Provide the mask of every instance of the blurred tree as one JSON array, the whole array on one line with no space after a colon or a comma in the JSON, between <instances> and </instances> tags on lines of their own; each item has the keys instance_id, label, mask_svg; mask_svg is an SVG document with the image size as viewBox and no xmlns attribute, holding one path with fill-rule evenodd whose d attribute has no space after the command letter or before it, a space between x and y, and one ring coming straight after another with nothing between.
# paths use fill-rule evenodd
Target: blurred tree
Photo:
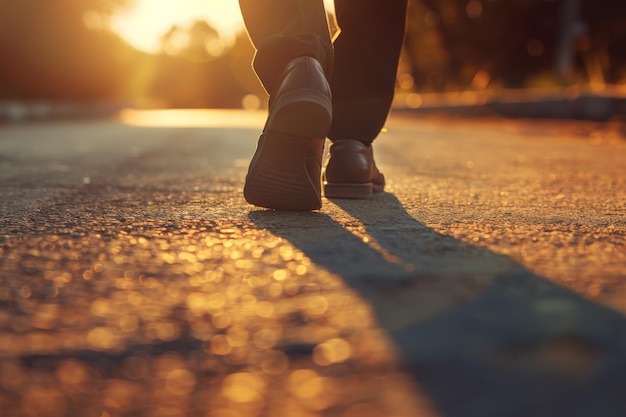
<instances>
[{"instance_id":1,"label":"blurred tree","mask_svg":"<svg viewBox=\"0 0 626 417\"><path fill-rule=\"evenodd\" d=\"M595 84L626 82L626 3L622 0L605 0L600 2L589 0L582 0L580 17L586 28L586 32L576 39L577 66L584 69L590 82Z\"/></svg>"},{"instance_id":2,"label":"blurred tree","mask_svg":"<svg viewBox=\"0 0 626 417\"><path fill-rule=\"evenodd\" d=\"M556 28L554 21L556 2L549 0L509 0L505 1L469 0L413 0L411 4L407 44L410 49L409 59L412 63L414 76L420 88L420 82L425 82L434 90L482 89L489 85L504 85L512 87L521 87L528 73L535 73L549 67L550 61L547 57L552 44Z\"/></svg>"},{"instance_id":3,"label":"blurred tree","mask_svg":"<svg viewBox=\"0 0 626 417\"><path fill-rule=\"evenodd\" d=\"M53 2L44 0L3 1L0 10L0 52L3 63L0 67L0 97L95 99L118 97L117 87L125 69L122 61L129 48L116 36L109 32L89 30L88 24L94 25L100 19L127 4L128 0L57 0Z\"/></svg>"},{"instance_id":4,"label":"blurred tree","mask_svg":"<svg viewBox=\"0 0 626 417\"><path fill-rule=\"evenodd\" d=\"M555 48L554 59L554 68L557 76L562 84L568 84L573 71L574 59L574 45L575 39L583 34L584 30L583 25L579 18L580 10L580 0L563 0L560 6L559 23Z\"/></svg>"},{"instance_id":5,"label":"blurred tree","mask_svg":"<svg viewBox=\"0 0 626 417\"><path fill-rule=\"evenodd\" d=\"M240 107L245 96L262 90L254 78L250 65L254 53L246 36L241 34L234 45L226 46L215 29L203 21L197 21L188 28L174 27L162 38L162 54L154 55L136 51L108 28L108 20L111 14L130 4L131 0L21 0L3 2L0 6L0 98L39 100L119 101L144 106L205 107Z\"/></svg>"},{"instance_id":6,"label":"blurred tree","mask_svg":"<svg viewBox=\"0 0 626 417\"><path fill-rule=\"evenodd\" d=\"M589 0L410 0L409 21L404 59L418 91L442 91L506 87L510 88L560 85L560 79L572 83L619 82L624 80L626 72L624 64L626 45L626 2L619 0L607 0L600 2Z\"/></svg>"},{"instance_id":7,"label":"blurred tree","mask_svg":"<svg viewBox=\"0 0 626 417\"><path fill-rule=\"evenodd\" d=\"M243 98L250 92L250 82L245 86L240 82L242 72L251 72L250 64L253 54L251 47L246 50L244 65L240 54L242 37L238 38L234 46L227 47L220 38L219 33L205 21L196 21L188 28L173 26L161 39L161 54L157 59L156 71L149 93L159 105L169 107L228 107L232 108L241 107ZM249 40L245 37L245 42L249 45Z\"/></svg>"}]
</instances>

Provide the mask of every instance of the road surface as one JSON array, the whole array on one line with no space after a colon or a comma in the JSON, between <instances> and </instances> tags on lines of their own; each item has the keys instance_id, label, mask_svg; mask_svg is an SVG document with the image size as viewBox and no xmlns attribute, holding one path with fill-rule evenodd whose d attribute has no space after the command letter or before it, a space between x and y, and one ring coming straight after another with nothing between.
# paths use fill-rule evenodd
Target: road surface
<instances>
[{"instance_id":1,"label":"road surface","mask_svg":"<svg viewBox=\"0 0 626 417\"><path fill-rule=\"evenodd\" d=\"M0 125L0 415L8 417L91 417L139 416L172 417L324 416L351 417L513 417L517 416L624 417L626 410L626 143L617 124L439 118L394 115L375 146L378 163L388 179L388 191L368 201L324 200L322 211L310 213L277 212L249 207L242 198L243 179L263 121L263 114L225 111L125 112L119 120Z\"/></svg>"}]
</instances>

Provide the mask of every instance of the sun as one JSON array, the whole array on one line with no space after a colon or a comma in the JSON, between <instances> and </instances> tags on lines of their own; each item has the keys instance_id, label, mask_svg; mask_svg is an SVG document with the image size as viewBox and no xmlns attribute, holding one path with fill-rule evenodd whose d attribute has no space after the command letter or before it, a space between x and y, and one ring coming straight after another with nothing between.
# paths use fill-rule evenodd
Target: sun
<instances>
[{"instance_id":1,"label":"sun","mask_svg":"<svg viewBox=\"0 0 626 417\"><path fill-rule=\"evenodd\" d=\"M243 22L237 0L134 0L132 6L113 17L110 27L130 44L136 48L149 53L155 53L159 51L159 38L164 34L174 25L187 25L196 20L205 20L218 30L225 40L233 39L237 32L243 29Z\"/></svg>"},{"instance_id":2,"label":"sun","mask_svg":"<svg viewBox=\"0 0 626 417\"><path fill-rule=\"evenodd\" d=\"M244 27L238 0L133 0L132 6L112 18L111 28L129 43L136 48L149 53L155 53L159 51L159 39L174 25L180 25L184 26L196 20L205 20L218 30L220 34L227 43L233 40L238 31ZM332 0L324 0L327 9L333 11L334 7Z\"/></svg>"}]
</instances>

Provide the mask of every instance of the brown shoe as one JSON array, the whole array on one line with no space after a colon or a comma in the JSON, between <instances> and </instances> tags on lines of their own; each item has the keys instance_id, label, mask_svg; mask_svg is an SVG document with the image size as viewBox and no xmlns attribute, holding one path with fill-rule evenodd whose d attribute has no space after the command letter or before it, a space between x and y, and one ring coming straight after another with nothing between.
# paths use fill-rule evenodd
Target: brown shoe
<instances>
[{"instance_id":1,"label":"brown shoe","mask_svg":"<svg viewBox=\"0 0 626 417\"><path fill-rule=\"evenodd\" d=\"M321 208L321 159L326 135L331 125L332 109L330 88L320 63L312 57L299 57L289 63L275 92L271 94L268 119L249 168L244 188L244 198L250 203L257 206L276 209L307 211Z\"/></svg>"},{"instance_id":2,"label":"brown shoe","mask_svg":"<svg viewBox=\"0 0 626 417\"><path fill-rule=\"evenodd\" d=\"M370 198L374 192L384 192L385 180L384 176L377 168L374 160L372 147L355 140L337 140L330 146L329 153L324 172L324 195L328 198L341 198L364 199Z\"/></svg>"}]
</instances>

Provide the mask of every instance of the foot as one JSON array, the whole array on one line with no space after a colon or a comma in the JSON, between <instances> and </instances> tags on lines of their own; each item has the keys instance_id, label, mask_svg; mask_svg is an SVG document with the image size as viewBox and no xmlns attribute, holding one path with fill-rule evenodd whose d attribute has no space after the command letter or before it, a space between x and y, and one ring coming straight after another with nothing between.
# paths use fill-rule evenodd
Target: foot
<instances>
[{"instance_id":1,"label":"foot","mask_svg":"<svg viewBox=\"0 0 626 417\"><path fill-rule=\"evenodd\" d=\"M330 89L320 63L312 57L299 57L290 62L286 68L275 92L271 94L268 119L249 168L244 188L244 198L253 205L274 209L306 211L321 208L321 163L324 141L331 124L332 110Z\"/></svg>"},{"instance_id":2,"label":"foot","mask_svg":"<svg viewBox=\"0 0 626 417\"><path fill-rule=\"evenodd\" d=\"M337 140L331 145L324 173L324 195L328 198L340 198L363 199L369 198L375 193L384 191L385 183L384 175L378 169L374 160L372 147L355 140Z\"/></svg>"}]
</instances>

